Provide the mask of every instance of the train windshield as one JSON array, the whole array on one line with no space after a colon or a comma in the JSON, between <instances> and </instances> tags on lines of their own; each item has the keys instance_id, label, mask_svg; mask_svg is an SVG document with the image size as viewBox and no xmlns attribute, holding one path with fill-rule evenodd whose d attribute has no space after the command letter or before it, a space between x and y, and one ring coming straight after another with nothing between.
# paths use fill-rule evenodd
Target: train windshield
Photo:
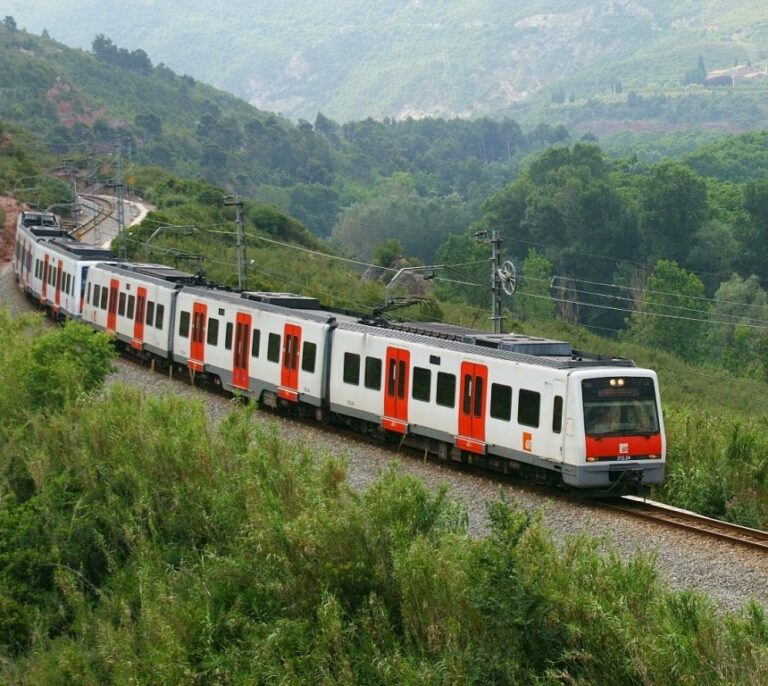
<instances>
[{"instance_id":1,"label":"train windshield","mask_svg":"<svg viewBox=\"0 0 768 686\"><path fill-rule=\"evenodd\" d=\"M622 435L651 435L659 432L659 418L653 379L636 377L615 377L583 380L582 387L586 434L592 436Z\"/></svg>"}]
</instances>

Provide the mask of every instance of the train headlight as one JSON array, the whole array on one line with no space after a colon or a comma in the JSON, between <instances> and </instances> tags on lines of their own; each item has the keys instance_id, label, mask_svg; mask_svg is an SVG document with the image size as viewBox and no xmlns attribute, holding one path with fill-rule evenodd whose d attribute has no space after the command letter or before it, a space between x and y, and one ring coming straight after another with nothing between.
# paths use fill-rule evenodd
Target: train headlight
<instances>
[{"instance_id":1,"label":"train headlight","mask_svg":"<svg viewBox=\"0 0 768 686\"><path fill-rule=\"evenodd\" d=\"M623 378L613 378L609 380L609 385L613 387L623 387L625 382Z\"/></svg>"}]
</instances>

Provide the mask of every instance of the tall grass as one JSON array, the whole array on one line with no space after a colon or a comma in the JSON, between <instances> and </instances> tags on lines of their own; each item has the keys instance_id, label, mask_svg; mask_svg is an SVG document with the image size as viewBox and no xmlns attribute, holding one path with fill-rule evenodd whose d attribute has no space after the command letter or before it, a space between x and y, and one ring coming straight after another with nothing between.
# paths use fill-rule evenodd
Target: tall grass
<instances>
[{"instance_id":1,"label":"tall grass","mask_svg":"<svg viewBox=\"0 0 768 686\"><path fill-rule=\"evenodd\" d=\"M768 678L768 624L757 606L721 616L708 599L692 592L670 593L659 580L652 557L638 556L624 563L605 542L578 536L557 547L538 519L501 500L489 504L490 536L477 541L467 536L466 513L442 491L431 492L416 480L389 468L365 491L357 494L346 483L343 455L318 455L286 442L249 407L236 406L215 432L208 427L202 407L174 397L144 397L138 391L117 386L103 394L67 404L57 412L30 413L22 441L0 456L0 608L0 683L147 684L457 684L722 684L759 683ZM5 477L11 459L30 485L18 493Z\"/></svg>"},{"instance_id":2,"label":"tall grass","mask_svg":"<svg viewBox=\"0 0 768 686\"><path fill-rule=\"evenodd\" d=\"M659 493L660 497L679 506L711 516L758 528L768 526L768 440L763 422L734 418L722 419L689 407L669 408L665 409L668 443L668 467L666 483Z\"/></svg>"},{"instance_id":3,"label":"tall grass","mask_svg":"<svg viewBox=\"0 0 768 686\"><path fill-rule=\"evenodd\" d=\"M102 339L81 338L78 330L49 332L53 339L29 346L34 321L0 318L0 379L18 390L0 396L0 683L27 684L361 684L748 684L768 682L768 625L762 608L750 604L738 613L719 613L710 599L691 591L671 593L659 579L652 555L623 560L607 543L580 535L557 547L537 517L517 510L512 501L489 502L490 535L480 541L468 537L466 513L441 490L432 493L416 480L389 468L362 494L348 487L342 455L319 455L287 442L249 406L236 405L215 431L209 427L202 406L174 397L149 397L120 385L98 392L99 375L45 404L39 395L41 371L47 365L53 378L69 378L73 363L62 344L84 346L102 362ZM679 409L666 412L670 444L669 480L661 495L684 505L741 521L765 521L765 440L756 425L734 420L724 427L701 410Z\"/></svg>"}]
</instances>

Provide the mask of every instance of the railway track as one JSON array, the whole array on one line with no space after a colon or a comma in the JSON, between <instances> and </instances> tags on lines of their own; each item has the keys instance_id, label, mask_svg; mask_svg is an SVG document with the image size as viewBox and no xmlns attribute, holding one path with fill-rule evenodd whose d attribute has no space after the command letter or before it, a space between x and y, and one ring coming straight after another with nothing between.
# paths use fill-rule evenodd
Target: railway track
<instances>
[{"instance_id":1,"label":"railway track","mask_svg":"<svg viewBox=\"0 0 768 686\"><path fill-rule=\"evenodd\" d=\"M78 226L73 235L79 240L83 240L89 233L93 231L103 223L113 217L115 213L115 203L108 198L102 196L87 194L82 194L83 205L93 212L93 216Z\"/></svg>"},{"instance_id":2,"label":"railway track","mask_svg":"<svg viewBox=\"0 0 768 686\"><path fill-rule=\"evenodd\" d=\"M619 511L627 515L656 522L720 540L768 552L768 532L754 529L715 519L660 503L630 496L625 496L614 501L598 501L604 508Z\"/></svg>"}]
</instances>

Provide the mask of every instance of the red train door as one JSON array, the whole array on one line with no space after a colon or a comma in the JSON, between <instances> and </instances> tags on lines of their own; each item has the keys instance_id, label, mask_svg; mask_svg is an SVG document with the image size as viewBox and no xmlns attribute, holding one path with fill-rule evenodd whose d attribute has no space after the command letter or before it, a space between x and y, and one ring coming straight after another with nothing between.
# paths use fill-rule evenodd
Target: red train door
<instances>
[{"instance_id":1,"label":"red train door","mask_svg":"<svg viewBox=\"0 0 768 686\"><path fill-rule=\"evenodd\" d=\"M285 324L284 331L280 387L279 390L279 396L287 400L294 401L298 400L299 353L301 341L301 328L293 324Z\"/></svg>"},{"instance_id":2,"label":"red train door","mask_svg":"<svg viewBox=\"0 0 768 686\"><path fill-rule=\"evenodd\" d=\"M55 285L54 306L53 310L56 314L60 308L61 298L61 289L63 274L63 264L62 260L57 260L56 280Z\"/></svg>"},{"instance_id":3,"label":"red train door","mask_svg":"<svg viewBox=\"0 0 768 686\"><path fill-rule=\"evenodd\" d=\"M248 391L249 383L250 332L252 319L250 315L242 313L237 313L236 317L233 359L233 371L232 386Z\"/></svg>"},{"instance_id":4,"label":"red train door","mask_svg":"<svg viewBox=\"0 0 768 686\"><path fill-rule=\"evenodd\" d=\"M410 354L408 350L391 347L387 347L385 365L386 372L384 394L384 414L381 422L382 428L399 433L406 433L408 425L408 403Z\"/></svg>"},{"instance_id":5,"label":"red train door","mask_svg":"<svg viewBox=\"0 0 768 686\"><path fill-rule=\"evenodd\" d=\"M107 330L111 332L115 332L116 328L119 283L117 279L111 279L110 281L108 301L107 318Z\"/></svg>"},{"instance_id":6,"label":"red train door","mask_svg":"<svg viewBox=\"0 0 768 686\"><path fill-rule=\"evenodd\" d=\"M41 289L40 302L43 303L47 296L47 286L49 271L49 256L46 254L44 258Z\"/></svg>"},{"instance_id":7,"label":"red train door","mask_svg":"<svg viewBox=\"0 0 768 686\"><path fill-rule=\"evenodd\" d=\"M190 341L190 356L188 362L188 367L195 371L203 371L205 359L204 354L205 330L206 328L207 306L201 303L193 303Z\"/></svg>"},{"instance_id":8,"label":"red train door","mask_svg":"<svg viewBox=\"0 0 768 686\"><path fill-rule=\"evenodd\" d=\"M134 322L133 329L133 337L131 343L131 347L138 350L143 348L144 329L145 323L146 311L147 291L145 287L138 287L137 290Z\"/></svg>"},{"instance_id":9,"label":"red train door","mask_svg":"<svg viewBox=\"0 0 768 686\"><path fill-rule=\"evenodd\" d=\"M487 381L487 366L468 362L462 362L460 377L461 390L458 423L458 433L455 444L459 449L479 454L485 454L485 428Z\"/></svg>"}]
</instances>

